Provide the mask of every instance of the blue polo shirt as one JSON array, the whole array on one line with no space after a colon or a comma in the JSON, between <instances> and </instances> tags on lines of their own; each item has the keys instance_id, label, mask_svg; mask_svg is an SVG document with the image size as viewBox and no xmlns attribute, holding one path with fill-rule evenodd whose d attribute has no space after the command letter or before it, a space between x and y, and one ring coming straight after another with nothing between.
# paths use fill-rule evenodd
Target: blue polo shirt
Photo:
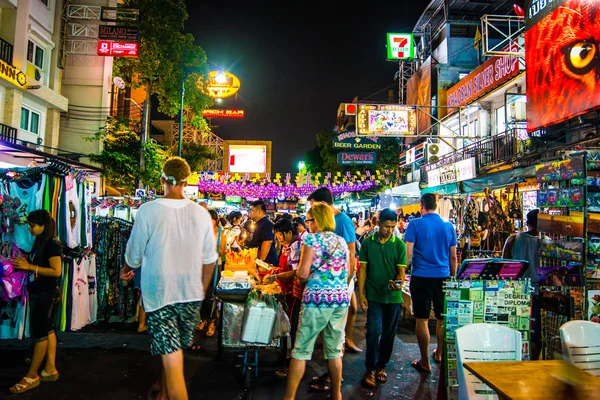
<instances>
[{"instance_id":1,"label":"blue polo shirt","mask_svg":"<svg viewBox=\"0 0 600 400\"><path fill-rule=\"evenodd\" d=\"M437 213L427 213L420 218L411 220L405 232L404 238L405 242L414 243L411 268L411 276L431 278L446 278L450 276L450 246L457 246L456 234L453 226L449 222L445 222Z\"/></svg>"}]
</instances>

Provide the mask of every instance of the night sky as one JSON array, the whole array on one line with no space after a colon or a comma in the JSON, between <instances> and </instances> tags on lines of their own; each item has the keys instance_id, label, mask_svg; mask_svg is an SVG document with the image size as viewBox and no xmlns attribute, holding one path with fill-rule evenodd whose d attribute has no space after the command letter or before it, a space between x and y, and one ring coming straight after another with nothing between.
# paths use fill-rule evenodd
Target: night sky
<instances>
[{"instance_id":1,"label":"night sky","mask_svg":"<svg viewBox=\"0 0 600 400\"><path fill-rule=\"evenodd\" d=\"M245 112L245 120L213 120L213 124L220 125L212 131L223 139L248 140L271 140L273 144L272 172L294 172L298 161L316 145L315 134L322 130L331 131L336 123L336 113L340 102L350 102L356 96L362 99L388 87L395 87L394 75L398 68L398 64L386 61L386 32L412 32L413 28L429 1L415 0L408 2L397 2L395 6L374 2L359 3L360 7L351 7L349 3L331 3L321 6L286 2L278 7L269 7L250 2L237 4L230 2L200 2L196 0L186 0L189 16L185 29L196 37L196 43L206 51L209 61L224 68L240 78L241 84L238 100L224 100L221 108L242 108ZM383 90L380 95L369 97L368 101L387 101L387 90Z\"/></svg>"}]
</instances>

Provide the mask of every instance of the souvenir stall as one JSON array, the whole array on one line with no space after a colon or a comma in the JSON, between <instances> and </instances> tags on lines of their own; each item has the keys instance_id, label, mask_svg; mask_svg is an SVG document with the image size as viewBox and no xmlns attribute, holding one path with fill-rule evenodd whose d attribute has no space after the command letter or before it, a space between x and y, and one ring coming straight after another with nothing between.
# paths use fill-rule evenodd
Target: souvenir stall
<instances>
[{"instance_id":1,"label":"souvenir stall","mask_svg":"<svg viewBox=\"0 0 600 400\"><path fill-rule=\"evenodd\" d=\"M119 273L124 264L124 260L127 242L130 236L136 213L140 206L155 197L94 197L92 201L94 238L93 249L96 256L97 274L96 278L97 294L97 321L102 323L123 322L130 323L136 320L138 310L139 294L135 289L132 282L122 281L119 277Z\"/></svg>"},{"instance_id":2,"label":"souvenir stall","mask_svg":"<svg viewBox=\"0 0 600 400\"><path fill-rule=\"evenodd\" d=\"M596 161L598 152L594 150L565 152L561 159L536 166L537 178L540 185L536 204L540 209L538 220L538 229L542 235L538 276L540 285L542 316L542 356L546 359L561 358L559 327L571 319L587 319L600 322L598 302L600 298L599 252L597 244L600 233L600 215L595 205L600 189L600 163Z\"/></svg>"},{"instance_id":3,"label":"souvenir stall","mask_svg":"<svg viewBox=\"0 0 600 400\"><path fill-rule=\"evenodd\" d=\"M74 167L66 161L59 158L45 159L46 167L1 169L0 174L0 181L2 225L0 229L2 234L1 258L2 267L0 290L0 339L29 337L28 324L27 283L34 278L29 273L12 268L11 259L18 255L29 253L32 249L34 239L29 232L26 220L28 214L34 210L43 209L48 210L57 222L57 235L63 246L63 272L60 279L60 285L62 292L61 301L56 314L56 327L61 330L84 326L94 321L93 311L95 294L95 262L94 255L90 250L92 243L91 204L92 186L89 171Z\"/></svg>"},{"instance_id":4,"label":"souvenir stall","mask_svg":"<svg viewBox=\"0 0 600 400\"><path fill-rule=\"evenodd\" d=\"M222 357L225 347L243 352L240 356L240 362L237 366L237 371L240 382L244 388L248 388L258 375L259 352L265 350L279 350L284 361L287 354L287 337L290 332L290 322L285 310L285 298L278 283L262 284L262 279L268 272L273 267L257 259L257 249L247 249L239 252L227 251L223 271L215 271L216 290L215 294L220 312L218 335L218 356Z\"/></svg>"},{"instance_id":5,"label":"souvenir stall","mask_svg":"<svg viewBox=\"0 0 600 400\"><path fill-rule=\"evenodd\" d=\"M458 328L474 323L485 323L502 325L519 331L522 336L522 360L530 360L531 293L532 289L530 280L522 277L528 267L528 262L498 259L476 259L463 261L456 277L445 282L444 318L445 333L444 342L445 356L445 377L447 396L450 400L459 398L458 387L458 369L455 332Z\"/></svg>"}]
</instances>

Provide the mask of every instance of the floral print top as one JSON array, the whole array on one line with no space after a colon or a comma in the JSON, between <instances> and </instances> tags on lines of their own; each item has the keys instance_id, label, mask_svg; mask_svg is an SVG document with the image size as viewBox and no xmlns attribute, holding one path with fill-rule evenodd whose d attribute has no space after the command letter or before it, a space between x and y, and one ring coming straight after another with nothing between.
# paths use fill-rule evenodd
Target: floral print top
<instances>
[{"instance_id":1,"label":"floral print top","mask_svg":"<svg viewBox=\"0 0 600 400\"><path fill-rule=\"evenodd\" d=\"M329 231L306 235L303 244L311 248L313 252L313 258L309 275L303 297L303 307L322 308L328 308L349 307L349 297L347 280L348 274L349 251L346 241L334 233Z\"/></svg>"}]
</instances>

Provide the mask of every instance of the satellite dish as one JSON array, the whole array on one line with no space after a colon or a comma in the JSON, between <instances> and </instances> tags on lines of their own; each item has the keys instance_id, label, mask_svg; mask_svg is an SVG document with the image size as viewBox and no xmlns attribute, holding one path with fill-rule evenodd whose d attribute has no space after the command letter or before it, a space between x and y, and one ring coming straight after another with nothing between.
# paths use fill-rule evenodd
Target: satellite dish
<instances>
[{"instance_id":1,"label":"satellite dish","mask_svg":"<svg viewBox=\"0 0 600 400\"><path fill-rule=\"evenodd\" d=\"M125 84L124 80L120 77L117 76L113 78L113 82L115 86L119 89L125 89Z\"/></svg>"}]
</instances>

